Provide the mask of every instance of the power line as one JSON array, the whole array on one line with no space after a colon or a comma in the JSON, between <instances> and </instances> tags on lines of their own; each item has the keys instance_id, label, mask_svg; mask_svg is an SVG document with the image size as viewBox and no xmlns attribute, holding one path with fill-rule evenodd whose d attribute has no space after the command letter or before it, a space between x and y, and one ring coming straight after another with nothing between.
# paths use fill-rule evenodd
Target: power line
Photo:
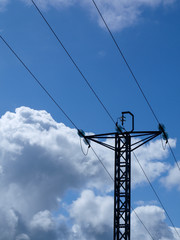
<instances>
[{"instance_id":1,"label":"power line","mask_svg":"<svg viewBox=\"0 0 180 240\"><path fill-rule=\"evenodd\" d=\"M39 13L49 28L57 40L68 56L72 62L91 90L106 112L115 125L117 125L116 124L110 113L107 109L94 90L85 76L80 69L77 64L68 51L49 23L40 10L36 4L33 0L31 0L33 4L36 8ZM160 124L160 123L151 105L141 87L132 70L125 57L120 48L111 31L101 13L94 0L92 0L105 25L109 32L118 50L121 55L127 66L137 85L141 92L149 107L157 122ZM113 181L115 181L114 180L101 160L94 150L95 149L92 149L97 158L109 176ZM163 206L161 201L159 197L156 192L155 193L159 200L163 208L172 224L174 227L174 225L167 212ZM143 168L142 169L143 171L146 177L148 177L147 176ZM176 159L175 160L179 168L179 166ZM153 187L151 183L149 181L150 186ZM175 159L175 155L173 153L173 155ZM170 146L171 152L172 150Z\"/></svg>"},{"instance_id":2,"label":"power line","mask_svg":"<svg viewBox=\"0 0 180 240\"><path fill-rule=\"evenodd\" d=\"M14 55L21 63L34 79L43 90L55 104L59 109L66 117L72 124L78 131L78 129L76 125L71 119L57 102L52 96L49 92L37 78L27 66L20 58L17 54L7 42L0 34L0 37L5 44Z\"/></svg>"},{"instance_id":3,"label":"power line","mask_svg":"<svg viewBox=\"0 0 180 240\"><path fill-rule=\"evenodd\" d=\"M140 218L139 216L135 210L136 209L134 209L131 207L132 210L135 214L138 219L144 227L146 231L147 231L150 236L152 240L155 240L152 235L143 222Z\"/></svg>"},{"instance_id":4,"label":"power line","mask_svg":"<svg viewBox=\"0 0 180 240\"><path fill-rule=\"evenodd\" d=\"M126 58L125 57L114 36L101 12L95 1L96 0L91 0L93 3L100 16L106 27L113 41L125 63L132 76L138 87L144 98L152 113L158 124L160 124L159 120L152 107L143 90L135 75ZM173 151L171 146L170 145L169 141L168 140L168 144L171 152L173 156L175 162L180 172L180 167L178 163L177 159Z\"/></svg>"},{"instance_id":5,"label":"power line","mask_svg":"<svg viewBox=\"0 0 180 240\"><path fill-rule=\"evenodd\" d=\"M173 222L164 206L158 194L152 184L146 173L137 157L135 153L133 151L133 154L142 171L146 178L153 191L157 198L161 206L165 212L168 218L177 234L180 239L180 236Z\"/></svg>"},{"instance_id":6,"label":"power line","mask_svg":"<svg viewBox=\"0 0 180 240\"><path fill-rule=\"evenodd\" d=\"M174 159L177 166L180 172L180 167L176 157L173 150L172 149L171 145L170 144L168 140L168 143L169 147Z\"/></svg>"},{"instance_id":7,"label":"power line","mask_svg":"<svg viewBox=\"0 0 180 240\"><path fill-rule=\"evenodd\" d=\"M0 34L0 37L5 44L14 55L20 62L30 74L38 84L49 97L55 104L59 109L66 117L72 124L76 129L78 132L78 129L76 125L66 113L60 106L57 102L52 96L46 89L42 84L32 72L27 66L21 59L17 54L7 42ZM113 178L105 166L102 161L97 154L92 146L91 145L92 150L99 161L103 167L106 172L109 176L114 183L114 179ZM138 218L141 222L144 225L142 221L141 221L139 217ZM144 226L145 228L148 232L150 234L146 227Z\"/></svg>"},{"instance_id":8,"label":"power line","mask_svg":"<svg viewBox=\"0 0 180 240\"><path fill-rule=\"evenodd\" d=\"M114 124L116 124L112 116L97 94L85 76L80 69L77 64L68 51L49 23L40 10L36 4L33 0L31 0L33 4L36 8L39 13L49 28L57 40L68 56L82 77L97 99ZM94 0L92 0L93 3L102 19L115 44L118 50L126 64L138 87L142 94L149 107L159 125L160 123L152 107L145 94L138 81L133 72L124 55L111 31L104 18L100 10ZM180 167L177 160L175 155L169 142L168 143L175 162L180 172Z\"/></svg>"},{"instance_id":9,"label":"power line","mask_svg":"<svg viewBox=\"0 0 180 240\"><path fill-rule=\"evenodd\" d=\"M49 97L55 104L58 108L66 117L72 124L76 129L77 131L79 130L75 123L72 120L62 108L57 102L54 98L49 92L37 78L28 67L24 62L17 54L7 42L0 34L0 37L5 44L14 55L20 62L30 74L38 84ZM103 167L106 172L113 181L114 181L114 180L109 172L97 154L94 149L90 144L89 142L89 145L91 148L93 152Z\"/></svg>"},{"instance_id":10,"label":"power line","mask_svg":"<svg viewBox=\"0 0 180 240\"><path fill-rule=\"evenodd\" d=\"M72 124L76 129L78 132L78 129L76 125L71 119L57 102L52 96L49 92L42 84L32 72L24 62L17 54L7 42L0 34L0 37L5 44L14 55L24 67L34 79L38 84L54 103L58 108L66 117ZM110 173L107 169L106 167L100 158L97 154L93 147L90 145L91 148L93 152L104 169L113 182L114 182L114 180ZM139 220L142 224L153 240L152 236L144 224L135 211L136 210L133 210L138 218Z\"/></svg>"},{"instance_id":11,"label":"power line","mask_svg":"<svg viewBox=\"0 0 180 240\"><path fill-rule=\"evenodd\" d=\"M117 48L125 63L129 70L137 85L142 94L146 101L149 107L157 122L159 123L159 121L153 109L144 92L133 72L125 57L116 40L109 27L102 14L95 1L93 0L92 1L99 14L107 29L113 41Z\"/></svg>"},{"instance_id":12,"label":"power line","mask_svg":"<svg viewBox=\"0 0 180 240\"><path fill-rule=\"evenodd\" d=\"M135 81L139 89L143 96L151 111L158 124L160 124L160 123L153 109L144 92L133 72L125 57L116 40L109 27L102 14L95 1L93 0L92 1L99 14L107 29L113 41L117 48L125 63ZM173 223L167 211L162 203L161 199L160 198L154 188L148 177L138 159L134 152L133 153L138 163L144 174L152 189L157 198L165 212L175 230L178 236L180 237L180 236ZM180 167L177 160L175 155L169 142L168 140L168 143L169 147L174 159L177 166L180 171Z\"/></svg>"},{"instance_id":13,"label":"power line","mask_svg":"<svg viewBox=\"0 0 180 240\"><path fill-rule=\"evenodd\" d=\"M20 58L10 46L4 38L0 35L0 37L6 45L26 69L34 79L44 91L55 104L61 111L72 124L77 130L78 130L77 126L75 124L66 113L60 106L52 96L46 89L42 84L35 76L27 66ZM35 4L33 0L32 1L43 18L46 22L57 39L68 55L73 63L80 73L92 91L107 113L113 122L115 123L115 122L110 114L104 105L95 92L87 80L82 73L77 65L74 61L71 56L67 51L66 49L57 36L42 14ZM115 181L114 180L109 172L91 145L92 150L103 167L111 179L111 180ZM153 240L152 236L147 229L139 217L138 218L141 222L150 235ZM137 217L137 212L136 215ZM133 211L135 211L134 209Z\"/></svg>"},{"instance_id":14,"label":"power line","mask_svg":"<svg viewBox=\"0 0 180 240\"><path fill-rule=\"evenodd\" d=\"M32 72L29 68L24 62L17 54L7 42L0 34L0 37L5 44L14 55L24 67L30 74L38 84L49 97L55 104L58 108L72 124L76 129L78 131L79 131L78 127L76 125L72 120L62 108L57 102L54 98L49 92L37 78ZM103 166L104 169L112 180L114 181L114 180L105 166L93 148L90 144L91 143L88 143L97 158L102 166Z\"/></svg>"},{"instance_id":15,"label":"power line","mask_svg":"<svg viewBox=\"0 0 180 240\"><path fill-rule=\"evenodd\" d=\"M37 78L28 67L21 59L17 54L7 42L0 34L0 37L3 41L5 44L14 55L20 62L30 74L38 84L49 97L55 104L59 109L66 117L72 124L76 129L77 131L79 130L75 123L72 120L62 108L57 102L54 98L49 92ZM97 154L92 146L89 144L93 152L106 172L113 181L114 181L114 180L109 172L105 166L102 161Z\"/></svg>"},{"instance_id":16,"label":"power line","mask_svg":"<svg viewBox=\"0 0 180 240\"><path fill-rule=\"evenodd\" d=\"M115 125L115 122L113 118L108 110L99 97L87 79L80 69L75 61L62 42L49 23L45 17L42 13L41 11L33 0L31 0L33 4L45 22L53 34L55 38L56 38L58 42L64 50L73 64L84 80L90 89L101 105L110 118L113 122Z\"/></svg>"},{"instance_id":17,"label":"power line","mask_svg":"<svg viewBox=\"0 0 180 240\"><path fill-rule=\"evenodd\" d=\"M105 170L106 172L109 176L114 183L114 180L110 173L107 169L104 164L95 151L92 147L91 145L91 148L94 153L101 164Z\"/></svg>"}]
</instances>

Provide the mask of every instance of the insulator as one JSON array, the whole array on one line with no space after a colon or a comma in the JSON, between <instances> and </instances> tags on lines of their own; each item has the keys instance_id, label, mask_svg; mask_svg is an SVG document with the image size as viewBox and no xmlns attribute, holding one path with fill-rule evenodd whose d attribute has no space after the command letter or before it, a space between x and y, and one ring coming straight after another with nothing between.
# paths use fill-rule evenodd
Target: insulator
<instances>
[{"instance_id":1,"label":"insulator","mask_svg":"<svg viewBox=\"0 0 180 240\"><path fill-rule=\"evenodd\" d=\"M78 133L79 137L84 138L85 137L85 133L82 129L78 129Z\"/></svg>"},{"instance_id":2,"label":"insulator","mask_svg":"<svg viewBox=\"0 0 180 240\"><path fill-rule=\"evenodd\" d=\"M163 124L159 124L158 128L160 129L158 130L162 132L162 137L166 142L167 144L168 140L168 137L169 139L168 134L165 130L165 126Z\"/></svg>"},{"instance_id":3,"label":"insulator","mask_svg":"<svg viewBox=\"0 0 180 240\"><path fill-rule=\"evenodd\" d=\"M84 138L83 140L86 145L90 146L90 141Z\"/></svg>"},{"instance_id":4,"label":"insulator","mask_svg":"<svg viewBox=\"0 0 180 240\"><path fill-rule=\"evenodd\" d=\"M158 127L159 131L164 132L165 132L165 128L164 124L159 124Z\"/></svg>"},{"instance_id":5,"label":"insulator","mask_svg":"<svg viewBox=\"0 0 180 240\"><path fill-rule=\"evenodd\" d=\"M122 133L123 129L121 125L117 124L116 123L116 128L115 129L118 133Z\"/></svg>"}]
</instances>

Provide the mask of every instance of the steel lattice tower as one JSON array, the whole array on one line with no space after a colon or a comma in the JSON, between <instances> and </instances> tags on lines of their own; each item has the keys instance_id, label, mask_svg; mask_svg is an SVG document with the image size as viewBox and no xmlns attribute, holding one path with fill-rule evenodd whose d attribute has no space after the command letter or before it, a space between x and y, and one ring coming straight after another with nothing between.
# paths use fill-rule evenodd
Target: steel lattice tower
<instances>
[{"instance_id":1,"label":"steel lattice tower","mask_svg":"<svg viewBox=\"0 0 180 240\"><path fill-rule=\"evenodd\" d=\"M130 239L130 214L131 210L130 206L131 178L131 153L130 155L131 149L131 138L129 133L125 133L127 134L124 134L124 140L122 144L121 139L117 133L115 136L115 156L114 179L114 239Z\"/></svg>"},{"instance_id":2,"label":"steel lattice tower","mask_svg":"<svg viewBox=\"0 0 180 240\"><path fill-rule=\"evenodd\" d=\"M96 135L84 136L86 141L90 141L90 140L99 144L114 151L115 152L114 173L114 227L113 240L130 240L130 225L131 203L131 152L163 133L163 129L160 129L160 131L134 131L134 115L130 112L122 112L121 123L122 121L122 126L120 126L117 121L116 127L117 126L116 132L110 133L100 134ZM126 131L123 127L125 119L125 114L129 114L132 118L132 128L130 131ZM115 146L110 145L104 142L103 139L115 139Z\"/></svg>"}]
</instances>

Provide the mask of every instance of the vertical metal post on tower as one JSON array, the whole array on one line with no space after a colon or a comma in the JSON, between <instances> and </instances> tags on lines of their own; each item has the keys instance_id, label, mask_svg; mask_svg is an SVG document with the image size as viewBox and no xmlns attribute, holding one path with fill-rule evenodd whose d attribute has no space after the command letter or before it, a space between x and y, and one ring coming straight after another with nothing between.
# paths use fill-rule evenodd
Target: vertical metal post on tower
<instances>
[{"instance_id":1,"label":"vertical metal post on tower","mask_svg":"<svg viewBox=\"0 0 180 240\"><path fill-rule=\"evenodd\" d=\"M130 238L130 204L131 182L131 153L130 155L131 147L131 139L130 134L124 134L123 141L122 140L119 135L120 134L116 134L115 137L115 155L114 178L114 239L125 239L129 240Z\"/></svg>"}]
</instances>

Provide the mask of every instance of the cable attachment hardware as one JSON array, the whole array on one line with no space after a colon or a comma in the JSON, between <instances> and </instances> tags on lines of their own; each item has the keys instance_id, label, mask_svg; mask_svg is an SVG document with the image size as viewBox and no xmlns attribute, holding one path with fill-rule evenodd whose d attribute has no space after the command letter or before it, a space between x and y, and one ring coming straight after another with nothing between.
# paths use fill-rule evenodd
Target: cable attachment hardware
<instances>
[{"instance_id":1,"label":"cable attachment hardware","mask_svg":"<svg viewBox=\"0 0 180 240\"><path fill-rule=\"evenodd\" d=\"M117 119L116 126L116 130L118 133L123 135L124 134L122 133L127 131L124 126L126 121L129 123L127 123L129 127L130 129L131 127L130 132L133 132L134 130L134 116L131 112L127 111L126 112L122 112L122 116ZM129 117L125 117L128 115L130 116L130 120Z\"/></svg>"},{"instance_id":2,"label":"cable attachment hardware","mask_svg":"<svg viewBox=\"0 0 180 240\"><path fill-rule=\"evenodd\" d=\"M163 124L159 124L158 127L159 131L163 132L162 133L162 137L164 141L165 139L167 145L168 142L168 137L169 139L168 134L165 130L165 126Z\"/></svg>"},{"instance_id":3,"label":"cable attachment hardware","mask_svg":"<svg viewBox=\"0 0 180 240\"><path fill-rule=\"evenodd\" d=\"M115 129L117 133L122 134L124 129L120 124L119 125L117 121L116 124L116 128Z\"/></svg>"},{"instance_id":4,"label":"cable attachment hardware","mask_svg":"<svg viewBox=\"0 0 180 240\"><path fill-rule=\"evenodd\" d=\"M124 116L123 112L122 115L120 118L121 122L122 122L122 126L124 126L124 124L126 121L126 116Z\"/></svg>"},{"instance_id":5,"label":"cable attachment hardware","mask_svg":"<svg viewBox=\"0 0 180 240\"><path fill-rule=\"evenodd\" d=\"M90 145L89 139L88 141L85 135L85 133L82 129L78 129L78 134L80 138L83 138L84 143L89 146L88 147L88 148L92 147Z\"/></svg>"}]
</instances>

